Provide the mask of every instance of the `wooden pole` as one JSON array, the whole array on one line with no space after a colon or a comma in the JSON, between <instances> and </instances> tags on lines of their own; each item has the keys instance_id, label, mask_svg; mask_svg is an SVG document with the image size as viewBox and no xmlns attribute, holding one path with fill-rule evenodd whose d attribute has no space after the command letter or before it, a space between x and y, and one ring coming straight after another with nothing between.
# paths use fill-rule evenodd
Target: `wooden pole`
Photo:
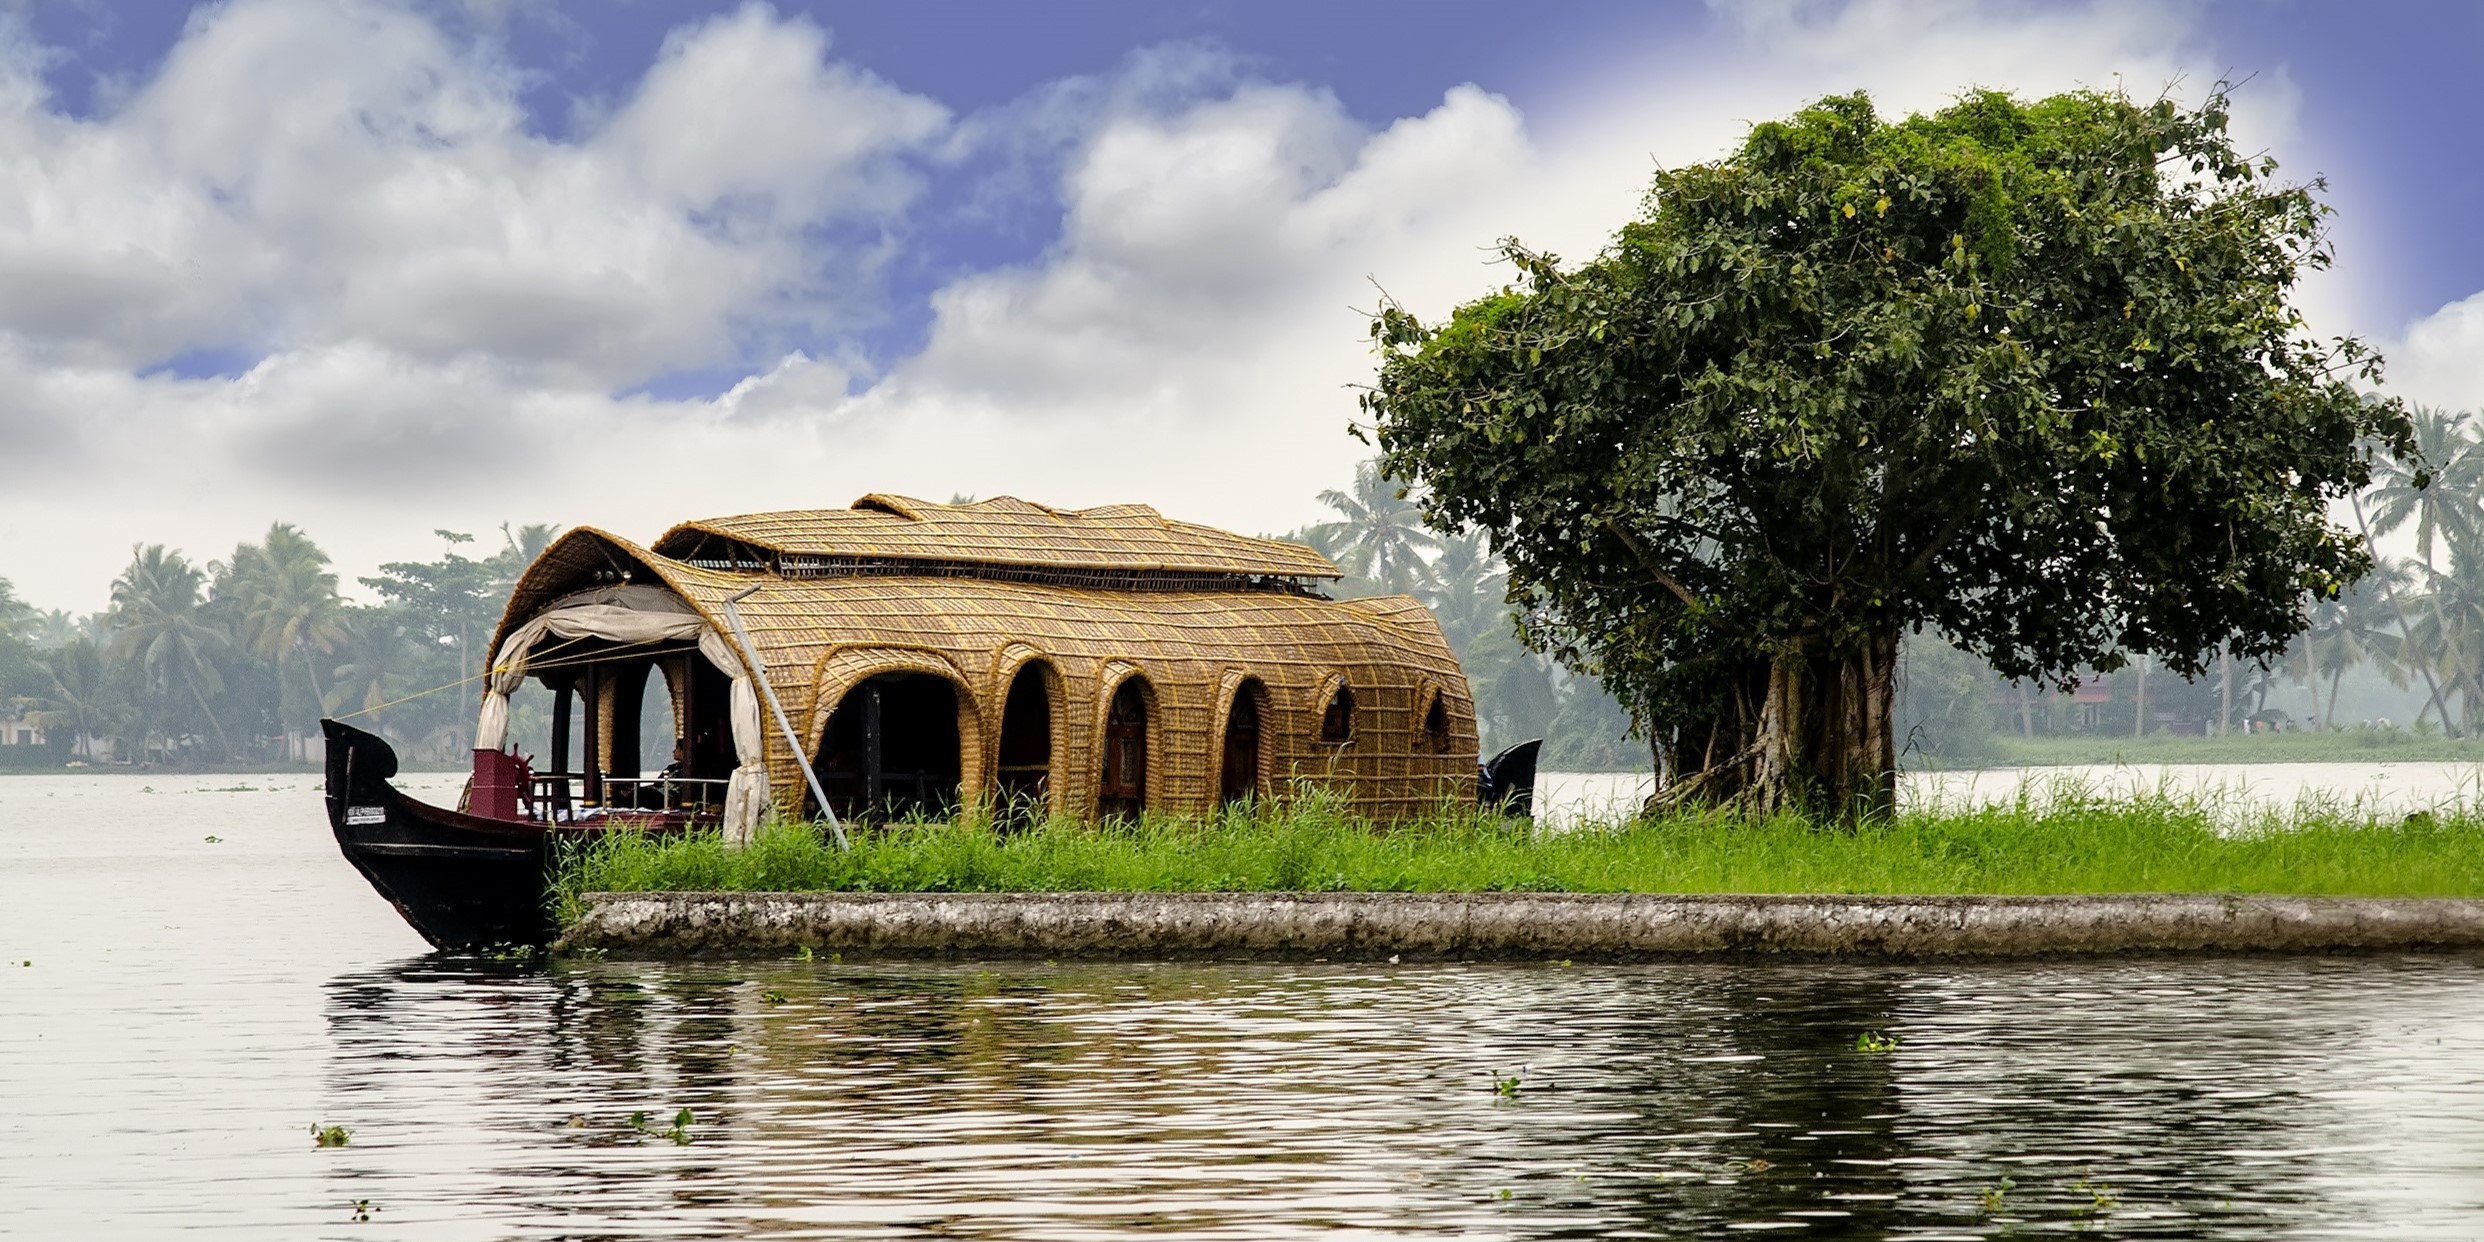
<instances>
[{"instance_id":1,"label":"wooden pole","mask_svg":"<svg viewBox=\"0 0 2484 1242\"><path fill-rule=\"evenodd\" d=\"M550 751L551 775L566 775L571 771L569 764L570 737L574 681L565 682L557 689L551 728Z\"/></svg>"},{"instance_id":2,"label":"wooden pole","mask_svg":"<svg viewBox=\"0 0 2484 1242\"><path fill-rule=\"evenodd\" d=\"M735 605L760 590L761 586L755 585L727 598L723 603L723 611L758 691L784 736L840 851L850 850L850 843L822 790L817 777L765 674L765 668L748 636Z\"/></svg>"},{"instance_id":3,"label":"wooden pole","mask_svg":"<svg viewBox=\"0 0 2484 1242\"><path fill-rule=\"evenodd\" d=\"M588 664L584 671L584 745L581 761L584 778L584 799L588 805L601 805L603 798L601 741L602 697L603 679L598 665Z\"/></svg>"}]
</instances>

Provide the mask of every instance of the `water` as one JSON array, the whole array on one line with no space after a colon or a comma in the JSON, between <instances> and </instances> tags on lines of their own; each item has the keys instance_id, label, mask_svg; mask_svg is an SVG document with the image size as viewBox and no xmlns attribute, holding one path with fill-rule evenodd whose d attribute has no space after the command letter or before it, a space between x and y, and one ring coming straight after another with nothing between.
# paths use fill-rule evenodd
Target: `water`
<instances>
[{"instance_id":1,"label":"water","mask_svg":"<svg viewBox=\"0 0 2484 1242\"><path fill-rule=\"evenodd\" d=\"M2484 956L2141 960L1932 967L1694 964L1633 967L570 962L554 967L432 957L334 854L310 778L0 778L0 1096L0 1236L92 1239L195 1233L254 1238L1122 1237L1725 1237L1760 1229L1815 1236L2484 1237ZM314 1148L313 1123L350 1126L350 1146ZM1894 1034L1894 1052L1857 1052L1863 1031ZM690 1108L687 1146L660 1134Z\"/></svg>"},{"instance_id":2,"label":"water","mask_svg":"<svg viewBox=\"0 0 2484 1242\"><path fill-rule=\"evenodd\" d=\"M2159 794L2200 800L2223 812L2244 814L2256 809L2331 809L2377 815L2473 806L2484 799L2484 768L2469 762L2385 762L2379 763L2165 764L2068 765L1902 773L1899 786L1900 805L1953 807L2012 803L2023 795L2039 803L2068 791L2109 798ZM1538 778L1539 817L1557 822L1626 819L1642 804L1654 785L1646 773L1546 773Z\"/></svg>"}]
</instances>

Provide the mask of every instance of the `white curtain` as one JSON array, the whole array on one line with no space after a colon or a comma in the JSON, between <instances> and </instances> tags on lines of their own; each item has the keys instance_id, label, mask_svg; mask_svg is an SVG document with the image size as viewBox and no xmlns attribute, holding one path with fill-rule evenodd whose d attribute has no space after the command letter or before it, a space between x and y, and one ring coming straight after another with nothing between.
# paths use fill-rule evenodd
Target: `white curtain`
<instances>
[{"instance_id":1,"label":"white curtain","mask_svg":"<svg viewBox=\"0 0 2484 1242\"><path fill-rule=\"evenodd\" d=\"M770 798L758 694L750 677L736 674L731 686L731 721L738 762L727 789L723 828L728 843L745 845L770 806ZM709 645L724 646L726 641L712 629L701 639L701 649L713 661L718 657ZM735 659L729 667L740 668L740 661Z\"/></svg>"},{"instance_id":2,"label":"white curtain","mask_svg":"<svg viewBox=\"0 0 2484 1242\"><path fill-rule=\"evenodd\" d=\"M732 677L730 722L738 765L728 784L723 828L728 841L744 845L770 805L757 692L731 641L710 626L682 600L662 588L632 584L596 588L566 596L513 631L500 648L488 675L475 735L477 749L500 749L506 742L510 695L523 684L534 645L545 636L572 639L589 637L620 643L695 640L704 659Z\"/></svg>"}]
</instances>

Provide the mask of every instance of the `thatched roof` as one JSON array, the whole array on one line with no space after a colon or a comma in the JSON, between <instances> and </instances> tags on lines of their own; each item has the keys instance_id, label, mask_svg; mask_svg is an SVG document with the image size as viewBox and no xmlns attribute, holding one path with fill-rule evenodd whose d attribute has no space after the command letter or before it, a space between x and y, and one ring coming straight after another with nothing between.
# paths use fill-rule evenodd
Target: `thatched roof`
<instances>
[{"instance_id":1,"label":"thatched roof","mask_svg":"<svg viewBox=\"0 0 2484 1242\"><path fill-rule=\"evenodd\" d=\"M996 566L1068 570L1336 578L1341 571L1321 553L1300 544L1257 538L1166 518L1150 506L1131 504L1066 511L1006 496L967 504L942 504L877 493L862 497L847 509L774 512L692 521L675 526L654 542L656 555L701 564L747 560L777 566L787 557L840 561L970 563Z\"/></svg>"},{"instance_id":2,"label":"thatched roof","mask_svg":"<svg viewBox=\"0 0 2484 1242\"><path fill-rule=\"evenodd\" d=\"M1455 657L1429 611L1411 597L1334 601L1316 595L1235 584L1253 576L1335 574L1335 567L1313 550L1166 520L1140 505L1064 513L1008 499L967 506L902 503L913 518L878 508L723 519L678 525L651 549L583 526L555 541L522 576L496 639L566 593L606 581L662 584L721 629L725 598L761 585L740 607L766 675L808 748L817 746L829 714L850 688L879 673L931 673L957 687L967 796L987 788L1002 708L1014 675L1031 663L1042 665L1052 686L1058 810L1085 811L1103 746L1102 722L1116 686L1137 676L1151 698L1147 803L1172 809L1212 810L1225 731L1237 694L1253 695L1266 732L1258 784L1271 793L1292 775L1317 776L1370 814L1391 818L1473 790L1476 737L1472 701ZM887 566L791 575L744 557L738 571L718 567L700 539L728 538L781 553L920 562L937 570L890 572ZM801 806L801 756L771 729L766 745L774 795L788 813ZM1131 590L1078 585L1077 575L1010 573L1011 568L1171 572L1176 577ZM1321 712L1340 685L1350 687L1356 719L1350 743L1321 741ZM1002 567L991 573L955 571L961 562ZM1046 530L1063 536L1055 546L1035 538Z\"/></svg>"}]
</instances>

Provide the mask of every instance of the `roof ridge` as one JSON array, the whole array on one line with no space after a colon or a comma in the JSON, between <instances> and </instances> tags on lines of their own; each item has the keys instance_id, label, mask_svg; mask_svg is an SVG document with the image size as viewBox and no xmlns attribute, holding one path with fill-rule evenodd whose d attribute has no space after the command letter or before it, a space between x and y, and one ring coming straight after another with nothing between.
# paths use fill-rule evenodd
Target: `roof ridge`
<instances>
[{"instance_id":1,"label":"roof ridge","mask_svg":"<svg viewBox=\"0 0 2484 1242\"><path fill-rule=\"evenodd\" d=\"M774 511L696 520L674 526L651 545L657 555L694 560L708 539L726 539L747 553L885 561L945 561L1012 567L1334 579L1342 574L1329 558L1307 546L1169 518L1150 505L1125 503L1066 510L1008 495L951 505L874 491L844 509Z\"/></svg>"}]
</instances>

